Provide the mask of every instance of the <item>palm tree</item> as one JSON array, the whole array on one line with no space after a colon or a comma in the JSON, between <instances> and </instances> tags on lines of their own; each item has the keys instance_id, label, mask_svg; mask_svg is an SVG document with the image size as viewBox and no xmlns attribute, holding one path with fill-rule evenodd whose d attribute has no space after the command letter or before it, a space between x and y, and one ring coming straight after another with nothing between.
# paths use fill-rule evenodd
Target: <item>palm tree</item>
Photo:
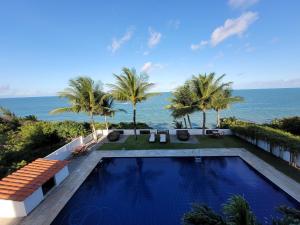
<instances>
[{"instance_id":1,"label":"palm tree","mask_svg":"<svg viewBox=\"0 0 300 225\"><path fill-rule=\"evenodd\" d=\"M114 116L115 113L119 111L123 112L127 112L125 110L121 109L115 109L114 106L114 100L113 96L109 94L106 94L101 97L101 101L100 101L98 110L97 114L101 115L99 116L104 116L106 127L107 131L108 130L108 126L107 117L111 117Z\"/></svg>"},{"instance_id":2,"label":"palm tree","mask_svg":"<svg viewBox=\"0 0 300 225\"><path fill-rule=\"evenodd\" d=\"M233 195L235 196L230 197L226 204L223 207L223 211L226 217L226 220L227 224L240 225L255 225L257 224L255 216L252 212L250 207L247 201L242 196L238 195Z\"/></svg>"},{"instance_id":3,"label":"palm tree","mask_svg":"<svg viewBox=\"0 0 300 225\"><path fill-rule=\"evenodd\" d=\"M97 111L99 111L99 104L104 94L102 90L100 82L96 83L89 77L77 77L79 78L69 80L69 87L63 91L58 93L59 97L67 98L71 104L70 106L58 108L51 111L50 114L55 114L68 112L81 113L86 113L90 117L91 125L92 130L94 139L97 140L96 130L95 125L94 116L97 115Z\"/></svg>"},{"instance_id":4,"label":"palm tree","mask_svg":"<svg viewBox=\"0 0 300 225\"><path fill-rule=\"evenodd\" d=\"M229 86L230 86L231 83L221 83L221 80L224 78L225 74L216 79L215 77L215 73L212 73L208 74L200 74L197 76L193 76L191 80L190 79L190 84L191 88L194 93L196 100L194 104L203 114L202 129L203 135L205 134L206 120L206 111L212 108L212 101L215 95L216 95L223 89Z\"/></svg>"},{"instance_id":5,"label":"palm tree","mask_svg":"<svg viewBox=\"0 0 300 225\"><path fill-rule=\"evenodd\" d=\"M109 84L113 97L117 100L125 102L130 102L133 107L133 121L135 138L137 139L136 132L136 105L152 96L157 95L154 93L147 93L155 84L148 82L148 76L145 74L140 74L139 76L134 68L130 69L125 67L122 71L121 75L113 75L116 79L116 84Z\"/></svg>"},{"instance_id":6,"label":"palm tree","mask_svg":"<svg viewBox=\"0 0 300 225\"><path fill-rule=\"evenodd\" d=\"M182 86L178 87L173 93L173 97L170 99L171 103L170 105L166 106L166 108L171 110L172 111L172 115L175 119L183 117L185 123L186 125L186 121L184 117L187 116L188 122L191 129L192 127L191 121L189 115L195 111L195 107L193 105L195 98L193 93L190 88L188 83L187 83Z\"/></svg>"},{"instance_id":7,"label":"palm tree","mask_svg":"<svg viewBox=\"0 0 300 225\"><path fill-rule=\"evenodd\" d=\"M229 108L231 104L244 101L243 100L243 97L237 96L232 96L232 91L230 88L226 88L222 90L221 90L218 94L214 96L212 103L212 107L217 113L217 126L219 129L220 125L220 111Z\"/></svg>"}]
</instances>

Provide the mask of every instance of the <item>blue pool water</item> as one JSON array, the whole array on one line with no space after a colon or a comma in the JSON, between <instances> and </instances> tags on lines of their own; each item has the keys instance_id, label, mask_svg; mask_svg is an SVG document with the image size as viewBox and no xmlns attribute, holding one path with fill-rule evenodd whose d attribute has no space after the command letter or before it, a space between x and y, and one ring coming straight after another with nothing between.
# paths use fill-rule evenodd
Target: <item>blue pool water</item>
<instances>
[{"instance_id":1,"label":"blue pool water","mask_svg":"<svg viewBox=\"0 0 300 225\"><path fill-rule=\"evenodd\" d=\"M204 159L201 163L195 162L194 158L126 158L106 159L102 164L97 166L52 223L52 225L164 225L180 225L182 214L190 209L190 205L194 202L205 203L214 209L220 212L223 203L233 194L241 194L246 198L260 221L265 224L270 221L271 216L279 216L274 208L280 205L286 205L299 208L299 204L265 179L238 157L209 157Z\"/></svg>"}]
</instances>

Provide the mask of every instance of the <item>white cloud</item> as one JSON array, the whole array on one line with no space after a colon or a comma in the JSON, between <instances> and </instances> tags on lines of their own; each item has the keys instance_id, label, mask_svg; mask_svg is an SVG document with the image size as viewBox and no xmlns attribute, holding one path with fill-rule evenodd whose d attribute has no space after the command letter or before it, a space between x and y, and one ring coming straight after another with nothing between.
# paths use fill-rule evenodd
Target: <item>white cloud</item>
<instances>
[{"instance_id":1,"label":"white cloud","mask_svg":"<svg viewBox=\"0 0 300 225\"><path fill-rule=\"evenodd\" d=\"M257 3L260 0L229 0L228 2L229 6L230 6L235 9L239 8L243 8L243 9L251 6Z\"/></svg>"},{"instance_id":2,"label":"white cloud","mask_svg":"<svg viewBox=\"0 0 300 225\"><path fill-rule=\"evenodd\" d=\"M154 30L150 27L149 30L150 38L149 36L148 43L148 47L151 48L155 47L160 41L161 40L162 34Z\"/></svg>"},{"instance_id":3,"label":"white cloud","mask_svg":"<svg viewBox=\"0 0 300 225\"><path fill-rule=\"evenodd\" d=\"M213 47L219 44L228 38L235 35L240 36L247 30L250 25L258 19L258 14L254 12L249 11L244 13L239 17L235 19L227 19L222 26L218 27L212 32L210 40L202 40L200 43L196 44L192 44L191 47L192 50L198 50L210 43Z\"/></svg>"},{"instance_id":4,"label":"white cloud","mask_svg":"<svg viewBox=\"0 0 300 225\"><path fill-rule=\"evenodd\" d=\"M109 51L110 49L112 53L114 53L119 49L120 49L123 44L127 42L132 38L133 34L133 28L129 28L125 34L120 38L119 39L115 38L113 38L112 43L109 47Z\"/></svg>"},{"instance_id":5,"label":"white cloud","mask_svg":"<svg viewBox=\"0 0 300 225\"><path fill-rule=\"evenodd\" d=\"M179 29L181 23L180 20L176 19L177 20L169 20L168 25L169 27L176 30Z\"/></svg>"},{"instance_id":6,"label":"white cloud","mask_svg":"<svg viewBox=\"0 0 300 225\"><path fill-rule=\"evenodd\" d=\"M146 56L149 55L150 52L148 51L144 51L143 54L144 55Z\"/></svg>"},{"instance_id":7,"label":"white cloud","mask_svg":"<svg viewBox=\"0 0 300 225\"><path fill-rule=\"evenodd\" d=\"M148 73L150 70L152 66L152 62L146 62L141 69L141 72Z\"/></svg>"},{"instance_id":8,"label":"white cloud","mask_svg":"<svg viewBox=\"0 0 300 225\"><path fill-rule=\"evenodd\" d=\"M239 17L235 19L227 19L224 24L225 25L216 28L212 33L210 41L213 46L217 45L226 39L232 36L239 35L239 36L243 34L253 22L255 22L258 18L258 14L253 12L248 12L244 13Z\"/></svg>"},{"instance_id":9,"label":"white cloud","mask_svg":"<svg viewBox=\"0 0 300 225\"><path fill-rule=\"evenodd\" d=\"M202 48L208 44L210 42L206 41L201 41L200 43L196 44L191 44L190 48L191 46L191 50L196 51L194 50L198 50Z\"/></svg>"},{"instance_id":10,"label":"white cloud","mask_svg":"<svg viewBox=\"0 0 300 225\"><path fill-rule=\"evenodd\" d=\"M163 69L164 67L164 65L159 63L155 63L155 64L151 62L147 62L142 66L141 71L141 72L145 73L149 73L151 71L155 69Z\"/></svg>"}]
</instances>

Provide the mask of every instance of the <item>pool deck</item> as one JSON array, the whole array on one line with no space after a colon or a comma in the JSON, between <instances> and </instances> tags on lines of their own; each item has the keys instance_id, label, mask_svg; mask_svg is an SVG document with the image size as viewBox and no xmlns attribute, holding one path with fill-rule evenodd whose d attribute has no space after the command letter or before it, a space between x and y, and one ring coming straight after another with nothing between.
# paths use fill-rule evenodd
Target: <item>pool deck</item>
<instances>
[{"instance_id":1,"label":"pool deck","mask_svg":"<svg viewBox=\"0 0 300 225\"><path fill-rule=\"evenodd\" d=\"M300 202L300 184L277 170L250 152L242 148L206 148L204 149L193 149L171 150L114 150L98 151L96 150L85 156L72 161L70 167L70 174L63 183L53 190L38 207L31 212L27 217L16 219L6 219L0 218L0 225L50 225L54 219L80 186L102 158L109 157L154 157L199 156L238 156L254 168L272 182L299 202Z\"/></svg>"}]
</instances>

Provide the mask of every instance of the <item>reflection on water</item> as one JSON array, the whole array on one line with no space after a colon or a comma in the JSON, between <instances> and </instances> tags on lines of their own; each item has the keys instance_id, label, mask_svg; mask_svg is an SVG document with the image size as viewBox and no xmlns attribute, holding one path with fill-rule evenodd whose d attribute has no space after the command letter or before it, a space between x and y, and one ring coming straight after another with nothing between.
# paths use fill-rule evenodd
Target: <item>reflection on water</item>
<instances>
[{"instance_id":1,"label":"reflection on water","mask_svg":"<svg viewBox=\"0 0 300 225\"><path fill-rule=\"evenodd\" d=\"M106 159L96 167L52 223L52 225L87 225L91 224L108 225L180 225L183 213L190 209L190 203L199 202L207 204L215 210L220 211L223 203L233 194L240 194L245 197L262 224L268 224L266 218L273 216L278 216L274 208L280 205L286 205L294 207L300 207L297 203L273 185L266 181L263 177L259 175L238 157L203 157L201 163L195 162L195 158L126 158Z\"/></svg>"},{"instance_id":2,"label":"reflection on water","mask_svg":"<svg viewBox=\"0 0 300 225\"><path fill-rule=\"evenodd\" d=\"M121 184L120 188L122 193L126 196L131 203L131 206L135 206L143 201L148 200L146 201L152 200L153 196L152 191L150 187L151 182L152 182L160 176L162 175L162 171L149 169L144 169L143 166L143 159L141 158L135 158L136 161L135 165L129 165L126 169L122 175Z\"/></svg>"}]
</instances>

